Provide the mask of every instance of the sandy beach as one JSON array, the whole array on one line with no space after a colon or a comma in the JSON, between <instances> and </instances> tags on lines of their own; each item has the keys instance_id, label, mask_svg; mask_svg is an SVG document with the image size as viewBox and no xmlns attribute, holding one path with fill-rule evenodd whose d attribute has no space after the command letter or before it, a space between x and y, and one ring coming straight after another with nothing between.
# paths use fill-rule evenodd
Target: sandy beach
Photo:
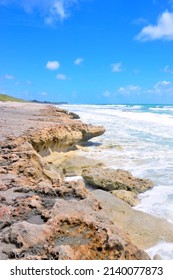
<instances>
[{"instance_id":1,"label":"sandy beach","mask_svg":"<svg viewBox=\"0 0 173 280\"><path fill-rule=\"evenodd\" d=\"M17 137L23 134L29 130L38 128L41 129L45 127L48 127L53 124L54 120L42 113L46 108L50 107L47 105L35 103L31 103L11 102L4 102L0 101L0 140L5 140L7 136L13 136ZM55 122L58 122L57 118Z\"/></svg>"}]
</instances>

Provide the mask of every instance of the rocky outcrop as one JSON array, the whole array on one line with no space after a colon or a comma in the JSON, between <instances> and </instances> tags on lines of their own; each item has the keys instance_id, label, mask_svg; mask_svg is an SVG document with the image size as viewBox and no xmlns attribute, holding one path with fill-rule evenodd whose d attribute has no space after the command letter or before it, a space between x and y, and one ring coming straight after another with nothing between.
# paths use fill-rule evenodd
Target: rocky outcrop
<instances>
[{"instance_id":1,"label":"rocky outcrop","mask_svg":"<svg viewBox=\"0 0 173 280\"><path fill-rule=\"evenodd\" d=\"M78 201L72 200L69 205L69 202L62 199L58 199L48 214L48 222L41 225L33 224L26 221L18 222L15 223L5 230L2 235L2 241L6 243L13 243L17 248L7 252L9 258L30 259L72 259L77 260L105 259L109 260L120 259L149 259L146 253L138 249L118 227L114 226L105 213L97 199L90 196L82 200Z\"/></svg>"},{"instance_id":2,"label":"rocky outcrop","mask_svg":"<svg viewBox=\"0 0 173 280\"><path fill-rule=\"evenodd\" d=\"M146 218L134 210L128 205L109 193L100 190L94 191L88 188L83 180L73 181L66 181L64 177L68 175L78 175L82 173L87 181L87 176L92 178L92 182L98 183L97 176L93 175L94 171L109 191L123 186L125 191L141 192L149 188L150 182L135 178L129 172L107 170L99 163L93 162L85 157L77 158L73 151L79 148L81 143L104 132L104 128L82 124L75 115L54 107L39 105L39 111L34 104L31 108L24 103L23 107L14 106L6 110L4 105L3 113L9 128L11 124L11 136L7 135L3 126L3 135L1 135L0 154L0 259L51 259L55 260L78 259L103 259L108 260L121 259L128 260L132 259L148 261L149 257L143 250L150 242L142 244L142 240L161 238L161 234L167 240L172 228L167 223L157 223L164 228L159 235L149 238L147 228L153 220L151 216ZM140 221L146 219L147 226L141 229ZM20 120L23 115L20 127L16 125ZM87 167L92 167L93 171ZM109 186L113 184L114 188ZM111 178L114 180L112 184Z\"/></svg>"},{"instance_id":3,"label":"rocky outcrop","mask_svg":"<svg viewBox=\"0 0 173 280\"><path fill-rule=\"evenodd\" d=\"M120 190L132 191L136 193L140 193L145 191L149 189L153 186L153 184L150 180L146 180L134 177L130 172L121 169L115 170L108 168L97 168L91 169L93 168L89 168L85 170L84 170L82 174L87 183L98 187L108 191L118 190L122 189Z\"/></svg>"},{"instance_id":4,"label":"rocky outcrop","mask_svg":"<svg viewBox=\"0 0 173 280\"><path fill-rule=\"evenodd\" d=\"M91 159L85 156L81 156L77 151L72 151L65 153L61 152L61 153L56 152L52 153L48 156L45 158L47 162L51 163L56 167L58 168L60 166L63 171L64 175L68 177L69 176L81 176L84 169L93 167L91 168L103 167L104 165L103 163L96 160Z\"/></svg>"},{"instance_id":5,"label":"rocky outcrop","mask_svg":"<svg viewBox=\"0 0 173 280\"><path fill-rule=\"evenodd\" d=\"M1 175L3 190L2 204L0 208L1 222L1 241L3 250L0 254L3 258L18 259L148 259L147 254L137 248L122 231L110 221L101 205L86 188L83 181L71 182L64 182L62 174L53 170L52 164L48 163L35 152L31 144L28 143L22 138L7 142L1 146L2 158L5 158L8 154L8 166L2 166L4 171ZM9 189L11 192L9 198Z\"/></svg>"},{"instance_id":6,"label":"rocky outcrop","mask_svg":"<svg viewBox=\"0 0 173 280\"><path fill-rule=\"evenodd\" d=\"M80 119L79 115L75 114L77 113L66 111L68 110L63 109L53 106L49 105L49 107L47 104L46 108L42 109L41 110L42 114L45 116L54 116L58 117L62 119L63 118L69 117L71 119Z\"/></svg>"},{"instance_id":7,"label":"rocky outcrop","mask_svg":"<svg viewBox=\"0 0 173 280\"><path fill-rule=\"evenodd\" d=\"M76 149L75 146L78 143L84 142L94 137L102 135L105 131L106 130L102 127L98 127L86 125L79 123L69 126L71 125L59 125L56 127L49 128L45 128L44 130L37 131L37 133L32 133L32 134L28 136L28 140L32 145L34 148L40 155L45 156L49 154L54 151L65 152L70 151L68 150Z\"/></svg>"}]
</instances>

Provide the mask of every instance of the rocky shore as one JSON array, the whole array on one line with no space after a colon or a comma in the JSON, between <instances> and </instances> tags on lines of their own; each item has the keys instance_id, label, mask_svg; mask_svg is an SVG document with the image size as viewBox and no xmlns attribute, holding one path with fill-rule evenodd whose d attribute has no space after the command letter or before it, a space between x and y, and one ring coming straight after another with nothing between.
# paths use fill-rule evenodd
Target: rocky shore
<instances>
[{"instance_id":1,"label":"rocky shore","mask_svg":"<svg viewBox=\"0 0 173 280\"><path fill-rule=\"evenodd\" d=\"M40 104L2 103L0 105L0 259L38 259L63 260L67 259L80 260L102 259L107 260L119 259L124 260L146 260L151 258L143 251L161 241L173 242L173 225L166 221L136 210L132 208L138 201L137 195L153 187L152 181L135 177L127 171L109 169L100 162L94 161L86 156L81 156L80 149L85 150L85 143L93 137L99 136L106 131L103 127L89 125L82 123L77 115L52 106ZM81 176L74 179L69 176Z\"/></svg>"}]
</instances>

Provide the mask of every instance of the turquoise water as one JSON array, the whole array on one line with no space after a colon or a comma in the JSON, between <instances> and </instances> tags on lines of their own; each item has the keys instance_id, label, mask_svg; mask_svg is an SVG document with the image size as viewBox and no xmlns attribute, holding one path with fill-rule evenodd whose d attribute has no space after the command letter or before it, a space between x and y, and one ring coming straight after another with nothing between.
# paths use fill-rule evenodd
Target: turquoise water
<instances>
[{"instance_id":1,"label":"turquoise water","mask_svg":"<svg viewBox=\"0 0 173 280\"><path fill-rule=\"evenodd\" d=\"M92 158L101 160L114 169L121 168L128 170L134 175L139 177L151 179L154 183L154 188L140 195L141 202L136 209L164 218L173 223L173 106L168 105L66 105L62 107L80 115L82 121L93 124L105 126L106 130L105 134L90 141L90 145L86 154ZM173 253L169 253L166 258L173 258ZM159 250L161 245L159 243Z\"/></svg>"}]
</instances>

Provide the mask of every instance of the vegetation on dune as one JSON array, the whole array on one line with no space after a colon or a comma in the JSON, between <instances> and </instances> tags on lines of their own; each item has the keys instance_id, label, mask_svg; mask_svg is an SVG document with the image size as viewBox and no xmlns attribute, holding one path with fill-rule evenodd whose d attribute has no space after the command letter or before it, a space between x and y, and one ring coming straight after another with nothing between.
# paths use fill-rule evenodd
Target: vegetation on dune
<instances>
[{"instance_id":1,"label":"vegetation on dune","mask_svg":"<svg viewBox=\"0 0 173 280\"><path fill-rule=\"evenodd\" d=\"M0 94L0 101L7 101L22 102L26 102L28 101L20 99L4 94Z\"/></svg>"},{"instance_id":2,"label":"vegetation on dune","mask_svg":"<svg viewBox=\"0 0 173 280\"><path fill-rule=\"evenodd\" d=\"M60 104L69 104L66 102L58 102L44 101L32 100L28 101L30 100L25 100L17 98L4 94L0 94L0 101L6 102L10 101L17 102L29 102L36 103L47 104L51 104L55 105Z\"/></svg>"}]
</instances>

